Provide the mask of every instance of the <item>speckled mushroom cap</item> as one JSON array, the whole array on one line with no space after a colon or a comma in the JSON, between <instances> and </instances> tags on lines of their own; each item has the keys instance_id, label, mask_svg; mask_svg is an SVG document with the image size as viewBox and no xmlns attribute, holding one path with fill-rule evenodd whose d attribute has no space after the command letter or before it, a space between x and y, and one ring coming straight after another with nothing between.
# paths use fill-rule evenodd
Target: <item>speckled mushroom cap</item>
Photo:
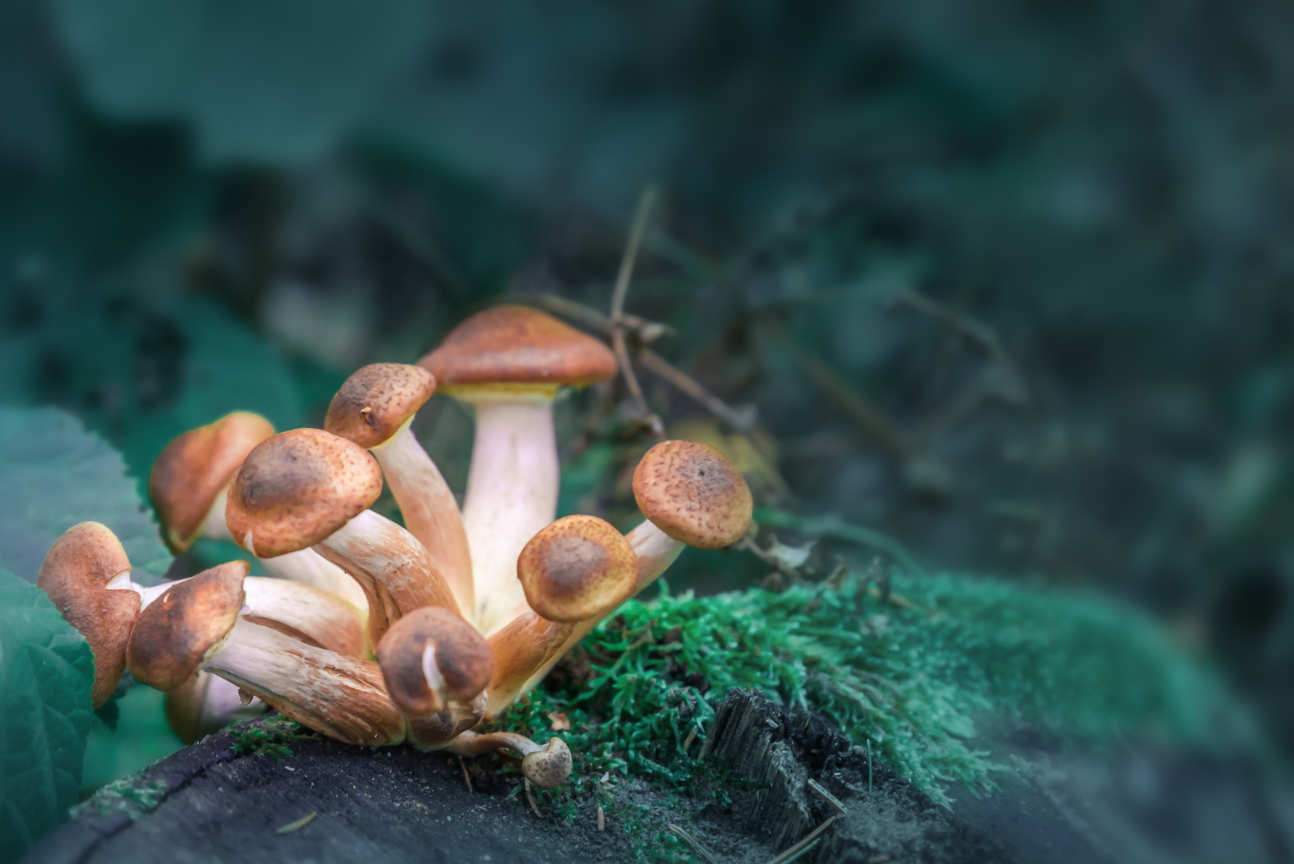
<instances>
[{"instance_id":1,"label":"speckled mushroom cap","mask_svg":"<svg viewBox=\"0 0 1294 864\"><path fill-rule=\"evenodd\" d=\"M231 484L227 498L226 521L233 539L260 557L271 557L310 547L328 536L370 506L382 492L382 476L377 462L362 446L323 430L304 428L283 432L261 443L247 456Z\"/></svg>"},{"instance_id":2,"label":"speckled mushroom cap","mask_svg":"<svg viewBox=\"0 0 1294 864\"><path fill-rule=\"evenodd\" d=\"M721 452L710 446L689 441L671 440L656 444L644 455L633 473L633 488L636 501L645 517L672 538L693 547L708 549L725 547L741 538L749 528L754 503L743 476Z\"/></svg>"},{"instance_id":3,"label":"speckled mushroom cap","mask_svg":"<svg viewBox=\"0 0 1294 864\"><path fill-rule=\"evenodd\" d=\"M233 626L244 603L243 582L249 569L246 561L232 561L203 571L191 578L179 581L149 605L140 615L127 649L127 666L136 679L159 690L171 690L185 683L211 651L223 640Z\"/></svg>"},{"instance_id":4,"label":"speckled mushroom cap","mask_svg":"<svg viewBox=\"0 0 1294 864\"><path fill-rule=\"evenodd\" d=\"M561 739L555 737L549 739L542 748L524 756L522 760L522 774L534 784L543 788L554 788L564 783L569 776L572 765L572 758L568 745Z\"/></svg>"},{"instance_id":5,"label":"speckled mushroom cap","mask_svg":"<svg viewBox=\"0 0 1294 864\"><path fill-rule=\"evenodd\" d=\"M560 386L581 386L613 377L617 369L614 354L602 342L536 309L513 304L489 309L470 317L453 329L439 346L421 359L418 365L433 372L442 392L462 398L486 396L489 392L551 394Z\"/></svg>"},{"instance_id":6,"label":"speckled mushroom cap","mask_svg":"<svg viewBox=\"0 0 1294 864\"><path fill-rule=\"evenodd\" d=\"M347 379L331 401L323 428L366 448L378 447L394 435L421 407L436 390L436 378L421 366L393 363L377 363L361 367Z\"/></svg>"},{"instance_id":7,"label":"speckled mushroom cap","mask_svg":"<svg viewBox=\"0 0 1294 864\"><path fill-rule=\"evenodd\" d=\"M426 606L403 616L390 627L379 642L376 653L390 697L404 712L415 715L424 715L438 712L446 708L441 695L429 682L425 663L428 657L427 646L434 646L431 658L448 694L461 702L469 702L489 684L495 665L485 638L461 617L442 607Z\"/></svg>"},{"instance_id":8,"label":"speckled mushroom cap","mask_svg":"<svg viewBox=\"0 0 1294 864\"><path fill-rule=\"evenodd\" d=\"M37 583L68 622L85 637L93 652L95 672L91 696L95 708L104 704L114 691L126 664L126 645L140 612L141 598L135 591L109 589L104 586L116 576L131 569L128 557L114 533L100 522L83 522L71 527L53 544L40 568Z\"/></svg>"},{"instance_id":9,"label":"speckled mushroom cap","mask_svg":"<svg viewBox=\"0 0 1294 864\"><path fill-rule=\"evenodd\" d=\"M164 528L164 539L174 553L181 554L193 543L218 495L224 489L247 454L258 444L274 434L273 425L262 416L249 412L233 412L207 425L185 432L167 445L155 461L149 477L149 494Z\"/></svg>"},{"instance_id":10,"label":"speckled mushroom cap","mask_svg":"<svg viewBox=\"0 0 1294 864\"><path fill-rule=\"evenodd\" d=\"M584 515L573 515L555 521L536 534L525 546L518 557L517 572L529 606L544 619L560 622L575 622L604 616L633 594L637 576L637 564L634 552L625 537L611 525L600 518Z\"/></svg>"}]
</instances>

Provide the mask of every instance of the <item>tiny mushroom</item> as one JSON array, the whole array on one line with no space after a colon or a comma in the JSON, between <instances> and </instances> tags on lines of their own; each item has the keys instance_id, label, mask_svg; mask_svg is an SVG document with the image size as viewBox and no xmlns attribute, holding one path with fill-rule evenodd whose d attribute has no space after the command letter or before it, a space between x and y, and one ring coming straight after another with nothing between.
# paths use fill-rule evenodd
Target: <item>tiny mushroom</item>
<instances>
[{"instance_id":1,"label":"tiny mushroom","mask_svg":"<svg viewBox=\"0 0 1294 864\"><path fill-rule=\"evenodd\" d=\"M581 623L599 621L634 593L637 579L636 559L628 541L613 526L596 516L574 515L557 520L536 534L523 549L517 561L517 573L530 606L488 637L495 660L495 674L489 685L487 715L495 715L537 682L536 673L558 658Z\"/></svg>"},{"instance_id":2,"label":"tiny mushroom","mask_svg":"<svg viewBox=\"0 0 1294 864\"><path fill-rule=\"evenodd\" d=\"M197 671L206 671L226 679L286 715L330 737L348 743L371 746L396 743L404 739L404 720L386 692L376 663L311 646L275 629L241 618L245 598L243 584L247 571L247 562L235 561L215 567L173 585L140 614L127 648L127 667L138 681L165 691L185 685Z\"/></svg>"},{"instance_id":3,"label":"tiny mushroom","mask_svg":"<svg viewBox=\"0 0 1294 864\"><path fill-rule=\"evenodd\" d=\"M451 331L442 343L418 362L434 374L441 391L475 407L476 429L462 514L476 581L476 608L468 611L482 631L488 634L508 621L525 602L513 571L517 555L529 538L555 518L560 472L551 407L560 387L582 386L615 376L615 355L601 342L532 307L509 305L489 309L469 318Z\"/></svg>"},{"instance_id":4,"label":"tiny mushroom","mask_svg":"<svg viewBox=\"0 0 1294 864\"><path fill-rule=\"evenodd\" d=\"M364 590L368 606L368 627L371 644L377 645L390 624L409 611L428 605L441 606L458 613L457 601L444 575L434 567L424 547L402 527L367 508L379 497L383 479L374 457L353 442L322 430L302 428L284 432L265 441L248 455L231 485L226 514L230 532L238 543L258 557L271 558L311 547L352 576Z\"/></svg>"},{"instance_id":5,"label":"tiny mushroom","mask_svg":"<svg viewBox=\"0 0 1294 864\"><path fill-rule=\"evenodd\" d=\"M95 708L102 706L113 693L126 665L126 646L141 609L140 595L131 590L118 590L111 587L112 581L122 573L130 571L130 562L118 539L109 528L98 522L83 522L71 527L58 538L45 557L39 572L37 583L68 622L83 635L93 651L95 672L91 696Z\"/></svg>"},{"instance_id":6,"label":"tiny mushroom","mask_svg":"<svg viewBox=\"0 0 1294 864\"><path fill-rule=\"evenodd\" d=\"M523 774L530 782L542 788L553 788L562 784L569 776L572 765L571 753L565 742L553 736L542 746L519 734L507 732L478 733L471 731L462 731L448 746L449 751L464 756L475 756L505 748L521 754Z\"/></svg>"},{"instance_id":7,"label":"tiny mushroom","mask_svg":"<svg viewBox=\"0 0 1294 864\"><path fill-rule=\"evenodd\" d=\"M435 568L446 576L462 609L470 611L474 604L471 561L462 519L456 499L438 468L414 436L411 427L415 414L435 391L435 377L421 366L393 363L378 363L364 366L348 377L330 403L323 428L370 450L376 458L402 514L407 529L423 544Z\"/></svg>"}]
</instances>

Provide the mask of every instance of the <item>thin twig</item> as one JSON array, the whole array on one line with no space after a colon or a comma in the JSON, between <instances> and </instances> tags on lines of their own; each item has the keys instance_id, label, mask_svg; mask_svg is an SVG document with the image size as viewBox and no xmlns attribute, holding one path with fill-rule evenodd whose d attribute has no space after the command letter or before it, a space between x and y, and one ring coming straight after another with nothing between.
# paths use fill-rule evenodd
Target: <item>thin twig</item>
<instances>
[{"instance_id":1,"label":"thin twig","mask_svg":"<svg viewBox=\"0 0 1294 864\"><path fill-rule=\"evenodd\" d=\"M835 815L826 820L799 841L769 861L768 864L787 864L806 852L816 843L823 833L831 827L835 822L844 817L841 815Z\"/></svg>"},{"instance_id":2,"label":"thin twig","mask_svg":"<svg viewBox=\"0 0 1294 864\"><path fill-rule=\"evenodd\" d=\"M653 435L659 439L665 438L663 423L649 406L633 368L628 354L624 331L620 323L624 313L624 305L629 283L650 212L656 196L655 188L649 185L640 196L611 300L610 315L613 326L611 337L613 350L630 394L638 406Z\"/></svg>"},{"instance_id":3,"label":"thin twig","mask_svg":"<svg viewBox=\"0 0 1294 864\"><path fill-rule=\"evenodd\" d=\"M845 805L820 784L811 778L807 780L807 785L843 816L847 811Z\"/></svg>"},{"instance_id":4,"label":"thin twig","mask_svg":"<svg viewBox=\"0 0 1294 864\"><path fill-rule=\"evenodd\" d=\"M667 830L684 840L692 849L698 857L709 864L719 864L716 858L709 853L692 835L680 826L670 822L666 827Z\"/></svg>"},{"instance_id":5,"label":"thin twig","mask_svg":"<svg viewBox=\"0 0 1294 864\"><path fill-rule=\"evenodd\" d=\"M457 756L458 762L462 771L462 775L469 793L470 794L474 792L470 776L464 759L462 756Z\"/></svg>"},{"instance_id":6,"label":"thin twig","mask_svg":"<svg viewBox=\"0 0 1294 864\"><path fill-rule=\"evenodd\" d=\"M532 791L531 784L528 778L523 778L523 785L525 796L534 815L538 818L543 818L541 813L538 808Z\"/></svg>"},{"instance_id":7,"label":"thin twig","mask_svg":"<svg viewBox=\"0 0 1294 864\"><path fill-rule=\"evenodd\" d=\"M643 347L636 353L645 368L667 381L677 389L691 397L738 432L745 432L754 426L756 419L756 412L752 405L739 408L733 408L709 392L693 378L669 363L649 348Z\"/></svg>"},{"instance_id":8,"label":"thin twig","mask_svg":"<svg viewBox=\"0 0 1294 864\"><path fill-rule=\"evenodd\" d=\"M542 307L556 314L574 319L585 326L597 330L610 337L614 328L610 319L596 309L574 300L551 294L521 296L515 299L521 302L529 302ZM644 344L650 343L668 335L676 335L676 331L668 325L647 319L631 313L622 312L621 319L622 327L633 336L634 340Z\"/></svg>"}]
</instances>

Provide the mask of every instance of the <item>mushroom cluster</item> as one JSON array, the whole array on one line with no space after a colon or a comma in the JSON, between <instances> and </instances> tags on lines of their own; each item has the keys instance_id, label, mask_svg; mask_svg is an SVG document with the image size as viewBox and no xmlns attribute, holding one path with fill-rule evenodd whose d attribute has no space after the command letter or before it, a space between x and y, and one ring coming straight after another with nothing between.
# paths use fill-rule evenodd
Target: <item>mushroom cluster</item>
<instances>
[{"instance_id":1,"label":"mushroom cluster","mask_svg":"<svg viewBox=\"0 0 1294 864\"><path fill-rule=\"evenodd\" d=\"M416 365L381 363L362 367L343 383L329 407L323 429L275 430L259 416L239 411L176 438L159 456L148 484L169 546L179 554L199 536L231 538L278 578L252 577L245 561L229 562L175 582L145 588L132 580L127 554L101 523L78 523L55 542L41 569L39 584L95 651L95 707L108 699L126 668L137 681L167 692L172 725L192 738L256 699L330 738L366 747L401 743L471 756L501 748L521 758L523 775L538 786L558 786L569 774L572 759L565 743L554 737L542 746L508 730L482 731L615 608L658 578L687 545L714 549L736 542L749 528L753 501L743 477L720 452L699 443L665 440L648 450L634 471L633 493L645 520L626 535L595 515L557 516L559 468L552 407L559 390L609 378L617 371L613 354L600 342L533 308L507 305L482 312L458 326ZM475 409L475 435L463 507L410 429L411 420L438 388ZM403 526L370 510L386 483L402 513Z\"/></svg>"}]
</instances>

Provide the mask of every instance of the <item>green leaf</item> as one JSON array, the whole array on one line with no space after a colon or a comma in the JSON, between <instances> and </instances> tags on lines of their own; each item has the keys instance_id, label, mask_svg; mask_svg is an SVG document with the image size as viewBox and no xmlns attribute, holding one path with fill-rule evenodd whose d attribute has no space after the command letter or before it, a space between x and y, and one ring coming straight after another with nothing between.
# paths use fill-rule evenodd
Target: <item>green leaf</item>
<instances>
[{"instance_id":1,"label":"green leaf","mask_svg":"<svg viewBox=\"0 0 1294 864\"><path fill-rule=\"evenodd\" d=\"M102 522L116 533L128 553L137 581L156 582L163 576L171 560L150 512L143 508L137 489L117 451L87 429L75 418L57 409L22 409L0 408L0 487L7 491L0 499L0 567L34 584L46 552L61 533L77 522L92 520Z\"/></svg>"},{"instance_id":2,"label":"green leaf","mask_svg":"<svg viewBox=\"0 0 1294 864\"><path fill-rule=\"evenodd\" d=\"M7 572L0 571L0 851L17 856L48 831L66 818L67 808L77 800L86 736L94 718L90 695L94 675L93 656L88 644L64 619L42 591Z\"/></svg>"}]
</instances>

